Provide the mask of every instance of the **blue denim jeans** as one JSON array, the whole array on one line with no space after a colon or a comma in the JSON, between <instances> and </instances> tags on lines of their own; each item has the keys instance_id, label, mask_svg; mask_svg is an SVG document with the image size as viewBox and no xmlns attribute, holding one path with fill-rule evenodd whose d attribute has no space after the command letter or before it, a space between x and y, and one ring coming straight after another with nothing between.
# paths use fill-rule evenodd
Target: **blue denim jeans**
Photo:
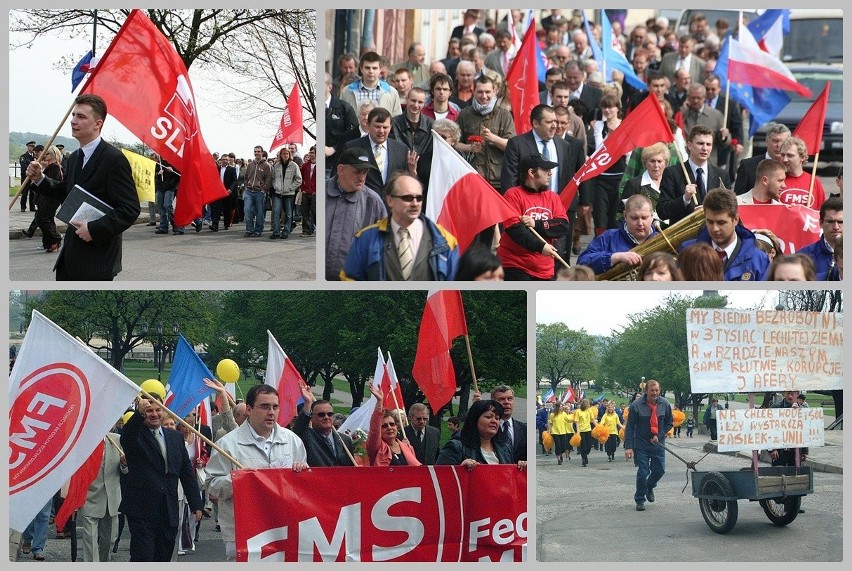
<instances>
[{"instance_id":1,"label":"blue denim jeans","mask_svg":"<svg viewBox=\"0 0 852 571\"><path fill-rule=\"evenodd\" d=\"M168 230L169 224L172 223L173 227L174 201L176 192L175 188L163 191L157 191L156 194L157 204L160 216L158 229L163 230Z\"/></svg>"},{"instance_id":2,"label":"blue denim jeans","mask_svg":"<svg viewBox=\"0 0 852 571\"><path fill-rule=\"evenodd\" d=\"M274 195L273 198L272 223L272 229L273 235L279 235L288 236L292 225L293 210L295 195L284 196ZM282 206L285 213L284 228L281 232L281 218Z\"/></svg>"},{"instance_id":3,"label":"blue denim jeans","mask_svg":"<svg viewBox=\"0 0 852 571\"><path fill-rule=\"evenodd\" d=\"M244 194L244 211L246 228L246 232L253 233L262 233L264 224L265 214L264 206L266 194L262 191L245 189Z\"/></svg>"},{"instance_id":4,"label":"blue denim jeans","mask_svg":"<svg viewBox=\"0 0 852 571\"><path fill-rule=\"evenodd\" d=\"M648 492L653 490L665 472L665 449L661 446L655 446L651 447L638 447L634 448L634 456L635 462L638 467L636 481L636 490L634 498L636 503L644 503Z\"/></svg>"},{"instance_id":5,"label":"blue denim jeans","mask_svg":"<svg viewBox=\"0 0 852 571\"><path fill-rule=\"evenodd\" d=\"M49 518L52 510L53 500L52 495L46 504L40 511L22 534L22 544L30 544L32 547L32 553L37 554L43 551L46 543Z\"/></svg>"}]
</instances>

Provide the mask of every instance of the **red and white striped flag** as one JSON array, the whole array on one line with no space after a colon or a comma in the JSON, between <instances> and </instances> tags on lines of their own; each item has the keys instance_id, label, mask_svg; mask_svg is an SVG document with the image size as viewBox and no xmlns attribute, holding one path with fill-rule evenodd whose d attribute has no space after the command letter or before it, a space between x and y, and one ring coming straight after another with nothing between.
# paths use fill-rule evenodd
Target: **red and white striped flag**
<instances>
[{"instance_id":1,"label":"red and white striped flag","mask_svg":"<svg viewBox=\"0 0 852 571\"><path fill-rule=\"evenodd\" d=\"M33 311L30 325L9 378L9 527L22 532L44 504L86 461L138 393L138 386L99 357L90 349L37 311Z\"/></svg>"},{"instance_id":2,"label":"red and white striped flag","mask_svg":"<svg viewBox=\"0 0 852 571\"><path fill-rule=\"evenodd\" d=\"M275 387L278 392L279 402L278 424L283 427L287 426L295 415L297 411L296 407L302 399L301 390L301 385L306 383L292 362L280 346L270 331L268 331L268 357L265 375L264 384Z\"/></svg>"}]
</instances>

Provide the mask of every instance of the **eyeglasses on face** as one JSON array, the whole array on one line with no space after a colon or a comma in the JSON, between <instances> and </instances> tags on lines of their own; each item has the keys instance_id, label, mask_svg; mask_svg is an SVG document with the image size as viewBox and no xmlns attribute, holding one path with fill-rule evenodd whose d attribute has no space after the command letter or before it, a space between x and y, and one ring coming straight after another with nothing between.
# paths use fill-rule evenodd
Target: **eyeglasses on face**
<instances>
[{"instance_id":1,"label":"eyeglasses on face","mask_svg":"<svg viewBox=\"0 0 852 571\"><path fill-rule=\"evenodd\" d=\"M312 413L312 416L314 416L322 418L329 417L333 417L334 413L333 411L329 412L316 412Z\"/></svg>"},{"instance_id":2,"label":"eyeglasses on face","mask_svg":"<svg viewBox=\"0 0 852 571\"><path fill-rule=\"evenodd\" d=\"M381 426L382 430L383 429L387 428L396 427L396 424L394 423L385 423L381 424Z\"/></svg>"},{"instance_id":3,"label":"eyeglasses on face","mask_svg":"<svg viewBox=\"0 0 852 571\"><path fill-rule=\"evenodd\" d=\"M423 195L391 195L392 197L397 198L405 202L410 203L415 201L418 202L423 202Z\"/></svg>"}]
</instances>

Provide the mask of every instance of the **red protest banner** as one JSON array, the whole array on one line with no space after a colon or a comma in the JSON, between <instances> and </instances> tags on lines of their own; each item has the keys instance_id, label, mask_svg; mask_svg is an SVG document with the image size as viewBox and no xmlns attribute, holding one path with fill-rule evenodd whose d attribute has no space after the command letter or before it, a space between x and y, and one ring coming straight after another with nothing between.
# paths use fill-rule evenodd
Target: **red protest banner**
<instances>
[{"instance_id":1,"label":"red protest banner","mask_svg":"<svg viewBox=\"0 0 852 571\"><path fill-rule=\"evenodd\" d=\"M236 514L237 561L386 561L409 562L446 561L525 561L527 537L526 474L513 465L490 466L482 465L469 472L460 466L315 468L299 473L284 469L239 470L232 473Z\"/></svg>"},{"instance_id":2,"label":"red protest banner","mask_svg":"<svg viewBox=\"0 0 852 571\"><path fill-rule=\"evenodd\" d=\"M750 229L770 229L783 243L783 254L791 254L810 244L814 243L820 238L821 230L819 223L819 212L800 205L738 205L738 211L743 224Z\"/></svg>"}]
</instances>

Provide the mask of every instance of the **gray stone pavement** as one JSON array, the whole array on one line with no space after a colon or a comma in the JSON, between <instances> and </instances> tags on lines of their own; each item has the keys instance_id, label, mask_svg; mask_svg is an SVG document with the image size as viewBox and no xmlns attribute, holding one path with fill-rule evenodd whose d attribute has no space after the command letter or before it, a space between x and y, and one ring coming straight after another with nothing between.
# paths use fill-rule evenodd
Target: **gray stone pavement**
<instances>
[{"instance_id":1,"label":"gray stone pavement","mask_svg":"<svg viewBox=\"0 0 852 571\"><path fill-rule=\"evenodd\" d=\"M296 281L315 280L317 264L317 237L302 237L300 225L295 229L287 240L269 240L271 213L267 213L263 236L256 238L244 238L245 224L236 224L226 231L212 232L206 226L197 234L192 226L186 227L184 235L158 235L154 233L155 228L147 225L148 219L146 208L136 223L123 234L123 271L116 277L116 281L212 281L217 282L240 281ZM41 248L40 231L30 240L21 231L27 228L32 220L33 212L21 212L17 204L9 213L9 279L13 281L53 281L55 276L52 270L57 254L47 254ZM65 225L57 220L60 235L65 235Z\"/></svg>"}]
</instances>

